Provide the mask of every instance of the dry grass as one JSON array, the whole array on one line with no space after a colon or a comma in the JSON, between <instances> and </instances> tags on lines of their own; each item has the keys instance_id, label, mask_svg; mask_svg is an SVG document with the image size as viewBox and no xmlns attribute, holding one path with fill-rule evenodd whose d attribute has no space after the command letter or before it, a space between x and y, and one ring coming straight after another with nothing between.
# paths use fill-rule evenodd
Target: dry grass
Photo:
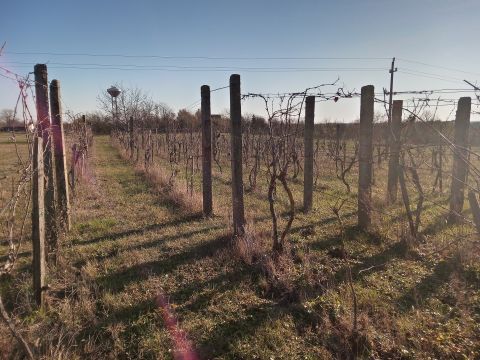
<instances>
[{"instance_id":1,"label":"dry grass","mask_svg":"<svg viewBox=\"0 0 480 360\"><path fill-rule=\"evenodd\" d=\"M480 271L478 241L471 237L473 227L467 224L448 228L441 220L444 211L430 202L445 204L446 195L435 194L429 197L422 219L422 230L426 235L425 242L415 247L415 254L404 253L401 238L405 225L400 204L388 207L381 204L385 166L378 170L374 196L381 206L375 215L376 233L362 233L355 228L355 194L347 195L342 184L333 176L323 176L314 196L314 210L309 214L298 213L285 254L277 260L271 256L270 226L264 180L260 175L257 190L246 192L245 200L249 225L245 237L232 244L229 229L230 186L228 168L214 174L214 197L218 215L212 219L203 219L182 200L171 199L172 189L165 191L165 178L161 173L149 179L142 169L136 169L115 150L107 137L97 137L90 163L91 175L79 188L74 208L74 228L64 241L60 267L49 275L49 308L43 313L32 308L28 252L19 264L15 277L0 280L1 290L8 300L9 309L17 315L29 339L44 358L126 358L171 359L174 349L171 334L155 301L159 294L164 294L179 326L193 343L199 356L206 359L324 359L347 358L354 352L361 358L409 359L426 358L478 358L480 339ZM346 280L345 258L338 252L343 238L350 263L358 305L358 332L352 336L352 294ZM351 196L341 213L345 234L342 239L341 229L331 209L337 198ZM21 356L8 334L0 326L0 342L13 358ZM292 181L295 199L300 203L303 184ZM196 194L201 193L198 175L195 181ZM427 183L431 180L426 172L421 178ZM160 160L155 167L165 168Z\"/></svg>"},{"instance_id":2,"label":"dry grass","mask_svg":"<svg viewBox=\"0 0 480 360\"><path fill-rule=\"evenodd\" d=\"M197 192L190 193L186 188L179 185L174 179L172 180L165 170L157 164L154 164L147 167L142 162L134 163L134 168L137 173L142 175L147 181L158 193L162 198L163 200L184 211L197 214L202 212L202 200L201 195ZM129 161L129 155L120 145L116 143L115 146L117 150L125 161Z\"/></svg>"},{"instance_id":3,"label":"dry grass","mask_svg":"<svg viewBox=\"0 0 480 360\"><path fill-rule=\"evenodd\" d=\"M190 194L186 189L181 187L174 183L172 184L169 180L168 175L158 166L149 167L147 172L144 167L136 165L136 170L143 173L148 182L154 185L155 190L159 192L163 199L177 206L182 209L190 211L193 213L200 213L202 210L202 199L199 193Z\"/></svg>"}]
</instances>

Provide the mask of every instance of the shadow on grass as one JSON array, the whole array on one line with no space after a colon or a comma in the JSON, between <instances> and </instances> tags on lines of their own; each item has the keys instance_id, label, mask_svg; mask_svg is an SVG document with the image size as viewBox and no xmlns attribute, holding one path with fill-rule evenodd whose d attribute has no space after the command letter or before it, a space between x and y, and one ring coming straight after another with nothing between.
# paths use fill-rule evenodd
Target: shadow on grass
<instances>
[{"instance_id":1,"label":"shadow on grass","mask_svg":"<svg viewBox=\"0 0 480 360\"><path fill-rule=\"evenodd\" d=\"M386 248L382 251L372 256L363 259L362 263L351 267L352 272L352 276L354 280L360 280L365 276L384 269L387 264L392 260L404 256L405 252L405 245L400 242L396 242ZM346 281L346 269L343 269L336 274L337 279L342 281Z\"/></svg>"},{"instance_id":2,"label":"shadow on grass","mask_svg":"<svg viewBox=\"0 0 480 360\"><path fill-rule=\"evenodd\" d=\"M310 223L308 223L304 225L293 227L291 229L291 233L297 233L311 228L315 226L322 226L327 225L336 221L337 221L337 217L333 216L331 217L324 218L316 222ZM350 212L343 215L341 216L344 218L349 218L352 216L356 215L356 212Z\"/></svg>"},{"instance_id":3,"label":"shadow on grass","mask_svg":"<svg viewBox=\"0 0 480 360\"><path fill-rule=\"evenodd\" d=\"M401 208L401 210L394 216L389 219L389 222L394 223L396 223L400 221L406 221L407 217L403 204L404 203L398 202L398 204ZM432 208L437 205L431 203L422 206L422 212L428 209ZM412 208L416 206L416 202L413 202Z\"/></svg>"},{"instance_id":4,"label":"shadow on grass","mask_svg":"<svg viewBox=\"0 0 480 360\"><path fill-rule=\"evenodd\" d=\"M450 277L455 270L456 266L456 258L454 257L449 259L441 261L435 266L432 273L422 279L420 283L419 283L409 290L395 301L398 311L404 313L412 309L412 305L416 307L420 306L429 298L435 294L442 285L449 281Z\"/></svg>"},{"instance_id":5,"label":"shadow on grass","mask_svg":"<svg viewBox=\"0 0 480 360\"><path fill-rule=\"evenodd\" d=\"M218 324L197 344L197 348L200 353L201 358L207 359L220 358L227 354L233 354L232 344L235 344L238 340L243 339L254 334L257 329L263 325L266 321L275 319L280 317L283 313L279 307L269 303L250 307L241 315Z\"/></svg>"},{"instance_id":6,"label":"shadow on grass","mask_svg":"<svg viewBox=\"0 0 480 360\"><path fill-rule=\"evenodd\" d=\"M134 265L126 269L103 276L97 279L98 285L106 291L117 293L121 291L132 282L140 281L153 275L168 273L174 270L179 266L183 264L193 262L202 258L214 256L219 251L230 245L230 236L226 235L222 235L210 241L204 242L188 248L185 251L171 255L161 260L142 263Z\"/></svg>"},{"instance_id":7,"label":"shadow on grass","mask_svg":"<svg viewBox=\"0 0 480 360\"><path fill-rule=\"evenodd\" d=\"M333 234L327 237L311 243L309 245L311 249L320 251L329 249L335 246L341 245L342 235L339 231L337 234ZM345 227L345 240L348 241L354 240L358 235L363 232L359 231L357 225L350 225ZM331 218L327 218L321 221L325 225L331 222L336 221L336 218L332 217Z\"/></svg>"},{"instance_id":8,"label":"shadow on grass","mask_svg":"<svg viewBox=\"0 0 480 360\"><path fill-rule=\"evenodd\" d=\"M158 322L158 326L164 327L160 310L157 310L154 297L138 302L133 305L119 307L110 312L103 312L103 317L92 327L84 330L79 338L86 338L92 336L98 337L102 342L106 342L110 341L110 336L105 330L112 324L123 324L127 326L126 331L123 333L129 338L128 342L134 354L138 338L134 336L138 326L138 319L143 318L142 324L148 323L150 329L152 323ZM185 311L197 311L206 307L210 300L215 294L219 295L230 289L234 289L236 285L249 275L249 270L246 266L238 269L218 275L201 283L193 282L189 285L181 288L168 296L169 302L180 306L176 307L176 314L180 322ZM208 345L204 350L212 348ZM223 340L228 342L228 338ZM225 349L222 344L221 349ZM193 298L193 301L188 301Z\"/></svg>"},{"instance_id":9,"label":"shadow on grass","mask_svg":"<svg viewBox=\"0 0 480 360\"><path fill-rule=\"evenodd\" d=\"M221 229L224 226L218 225L212 226L181 233L180 232L173 235L162 236L161 238L158 238L151 241L141 242L134 243L133 245L127 245L120 247L122 248L116 247L108 250L104 253L97 254L82 259L76 262L74 266L78 268L84 266L88 260L93 259L97 261L102 261L117 256L123 252L135 250L144 250L156 247L171 241L189 238L193 236L202 234L207 232Z\"/></svg>"},{"instance_id":10,"label":"shadow on grass","mask_svg":"<svg viewBox=\"0 0 480 360\"><path fill-rule=\"evenodd\" d=\"M295 326L300 328L305 324L311 320L312 316L299 306L295 305L285 306L274 303L263 303L248 308L241 314L219 323L205 336L201 339L197 345L201 358L209 359L218 358L223 358L227 356L234 358L242 358L231 345L243 341L254 336L258 329L270 322L278 320L286 316L291 315L295 322Z\"/></svg>"},{"instance_id":11,"label":"shadow on grass","mask_svg":"<svg viewBox=\"0 0 480 360\"><path fill-rule=\"evenodd\" d=\"M214 174L213 173L212 178L214 182L218 182L226 186L231 186L231 181L222 177L222 175ZM227 169L228 171L228 168Z\"/></svg>"},{"instance_id":12,"label":"shadow on grass","mask_svg":"<svg viewBox=\"0 0 480 360\"><path fill-rule=\"evenodd\" d=\"M424 228L422 232L425 235L432 235L441 231L447 228L449 225L447 221L448 214L443 214L438 216L426 226Z\"/></svg>"},{"instance_id":13,"label":"shadow on grass","mask_svg":"<svg viewBox=\"0 0 480 360\"><path fill-rule=\"evenodd\" d=\"M161 315L155 311L156 307L153 297L152 299L137 302L132 306L124 306L111 312L103 312L102 317L97 319L91 326L84 327L77 337L83 341L86 339L95 339L95 342L101 344L103 349L114 349L114 341L109 330L111 324L119 325L123 325L125 330L122 334L122 341L125 348L121 358L139 358L138 349L139 336L140 327L148 325L148 326L157 321L162 325ZM107 358L111 358L112 353L99 354L101 359L103 354ZM137 320L141 318L144 320L139 325Z\"/></svg>"},{"instance_id":14,"label":"shadow on grass","mask_svg":"<svg viewBox=\"0 0 480 360\"><path fill-rule=\"evenodd\" d=\"M254 335L257 330L268 321L277 319L293 311L288 308L272 303L264 303L250 307L240 314L230 314L228 320L216 323L215 327L200 334L200 338L195 339L190 337L202 360L221 357L235 352L231 345L238 341ZM128 337L128 346L135 355L135 345L141 338L136 337L135 333L139 331L138 319L142 318L142 324L148 323L151 330L151 324L157 322L160 327L164 326L161 314L157 309L154 298L138 302L133 305L120 307L111 312L105 314L94 326L86 328L78 337L82 339L94 337L103 343L108 343L112 340L108 330L110 324L124 324L126 328L123 334ZM196 311L209 301L201 294L193 303L176 309L176 313L181 322L182 314L184 310ZM225 280L221 275L216 279L211 279L215 282L227 280L232 277L243 276L236 271L225 276ZM236 286L234 282L225 287L232 288ZM214 291L218 294L227 289ZM175 295L170 297L173 301Z\"/></svg>"},{"instance_id":15,"label":"shadow on grass","mask_svg":"<svg viewBox=\"0 0 480 360\"><path fill-rule=\"evenodd\" d=\"M17 259L19 259L28 257L32 256L32 252L30 251L22 251L24 252L19 252L17 255ZM8 255L5 255L0 257L0 263L3 263L7 261L8 259Z\"/></svg>"},{"instance_id":16,"label":"shadow on grass","mask_svg":"<svg viewBox=\"0 0 480 360\"><path fill-rule=\"evenodd\" d=\"M72 245L86 245L104 241L107 240L118 240L125 237L142 234L149 231L153 231L172 226L178 226L186 223L192 221L198 220L202 218L202 214L192 214L182 217L167 222L148 225L140 228L123 231L104 235L87 240L76 240L72 241Z\"/></svg>"},{"instance_id":17,"label":"shadow on grass","mask_svg":"<svg viewBox=\"0 0 480 360\"><path fill-rule=\"evenodd\" d=\"M187 286L183 286L178 290L168 295L174 303L183 304L182 310L196 311L206 307L214 296L235 288L240 283L253 275L255 270L250 267L241 265L236 270L223 273L202 282L193 282Z\"/></svg>"},{"instance_id":18,"label":"shadow on grass","mask_svg":"<svg viewBox=\"0 0 480 360\"><path fill-rule=\"evenodd\" d=\"M397 242L388 246L379 252L373 255L364 257L357 258L355 259L361 263L351 266L351 269L353 280L359 280L365 276L374 272L382 270L392 259L404 256L405 252L405 245L401 242ZM375 244L379 244L386 241L386 240L379 237L380 235L376 233L367 233L358 229L357 225L352 225L345 228L345 240L349 242L355 241L360 236L367 236L368 242ZM342 234L336 234L328 237L320 241L310 244L310 247L315 250L328 250L334 247L340 247L342 243ZM347 267L343 266L340 270L335 273L334 280L341 283L347 281Z\"/></svg>"}]
</instances>

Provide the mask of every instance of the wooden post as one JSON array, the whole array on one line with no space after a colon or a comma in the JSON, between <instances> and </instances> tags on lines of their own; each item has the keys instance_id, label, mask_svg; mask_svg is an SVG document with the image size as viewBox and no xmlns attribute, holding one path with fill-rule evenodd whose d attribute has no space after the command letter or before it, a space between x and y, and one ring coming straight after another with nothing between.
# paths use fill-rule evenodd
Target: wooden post
<instances>
[{"instance_id":1,"label":"wooden post","mask_svg":"<svg viewBox=\"0 0 480 360\"><path fill-rule=\"evenodd\" d=\"M133 116L131 116L129 120L129 124L128 129L129 127L129 139L130 155L130 159L133 159L134 151L134 129Z\"/></svg>"},{"instance_id":2,"label":"wooden post","mask_svg":"<svg viewBox=\"0 0 480 360\"><path fill-rule=\"evenodd\" d=\"M476 225L477 234L480 235L480 209L476 196L475 192L471 189L468 193L469 202L470 204L470 208L472 212L472 216L474 221L475 227Z\"/></svg>"},{"instance_id":3,"label":"wooden post","mask_svg":"<svg viewBox=\"0 0 480 360\"><path fill-rule=\"evenodd\" d=\"M77 152L77 146L78 145L74 144L72 146L72 156L70 172L71 177L70 178L73 195L75 197L76 176L76 172Z\"/></svg>"},{"instance_id":4,"label":"wooden post","mask_svg":"<svg viewBox=\"0 0 480 360\"><path fill-rule=\"evenodd\" d=\"M397 179L400 184L401 192L404 205L406 212L407 218L409 223L410 233L415 240L417 236L417 232L410 207L410 204L408 192L405 180L405 171L404 166L399 164L397 171Z\"/></svg>"},{"instance_id":5,"label":"wooden post","mask_svg":"<svg viewBox=\"0 0 480 360\"><path fill-rule=\"evenodd\" d=\"M202 132L202 180L203 202L203 212L204 216L209 217L213 215L212 192L212 137L211 118L210 95L210 87L204 84L201 88L201 110Z\"/></svg>"},{"instance_id":6,"label":"wooden post","mask_svg":"<svg viewBox=\"0 0 480 360\"><path fill-rule=\"evenodd\" d=\"M49 139L50 119L49 115L48 94L48 77L47 68L45 64L36 64L34 68L35 82L36 101L37 113L37 120L38 122L37 127L38 133L42 138L44 147L49 143Z\"/></svg>"},{"instance_id":7,"label":"wooden post","mask_svg":"<svg viewBox=\"0 0 480 360\"><path fill-rule=\"evenodd\" d=\"M232 179L232 193L233 219L234 235L243 235L245 222L244 212L243 189L242 155L242 139L241 106L240 75L234 73L230 78L230 106L231 128L231 157Z\"/></svg>"},{"instance_id":8,"label":"wooden post","mask_svg":"<svg viewBox=\"0 0 480 360\"><path fill-rule=\"evenodd\" d=\"M84 150L85 155L88 156L89 141L88 136L88 131L87 120L85 115L82 115L82 120L83 130L82 128L83 134L83 138L85 139Z\"/></svg>"},{"instance_id":9,"label":"wooden post","mask_svg":"<svg viewBox=\"0 0 480 360\"><path fill-rule=\"evenodd\" d=\"M68 231L71 227L70 216L70 209L68 185L68 180L65 145L64 132L60 99L60 84L58 80L52 80L50 86L50 105L52 116L52 130L55 165L56 184L58 199L58 203L57 207L60 218L61 216L63 229Z\"/></svg>"},{"instance_id":10,"label":"wooden post","mask_svg":"<svg viewBox=\"0 0 480 360\"><path fill-rule=\"evenodd\" d=\"M358 227L363 230L367 230L371 224L371 192L372 170L373 153L372 142L373 127L374 105L374 85L368 85L361 88L361 94L360 124L359 131L359 172L358 195Z\"/></svg>"},{"instance_id":11,"label":"wooden post","mask_svg":"<svg viewBox=\"0 0 480 360\"><path fill-rule=\"evenodd\" d=\"M37 116L38 129L38 133L42 138L43 142L44 166L44 170L46 185L45 202L46 237L49 247L48 251L54 263L56 261L56 255L58 240L58 233L56 211L56 203L55 172L53 154L52 150L53 146L50 135L51 127L49 111L48 88L48 79L47 66L44 64L36 64L34 68L35 88Z\"/></svg>"},{"instance_id":12,"label":"wooden post","mask_svg":"<svg viewBox=\"0 0 480 360\"><path fill-rule=\"evenodd\" d=\"M42 137L35 136L33 152L32 177L32 236L33 258L33 284L35 301L38 306L43 307L44 303L44 294L46 274L45 257L45 209L44 205L45 201L44 186L44 170L43 145Z\"/></svg>"},{"instance_id":13,"label":"wooden post","mask_svg":"<svg viewBox=\"0 0 480 360\"><path fill-rule=\"evenodd\" d=\"M387 203L390 204L395 202L397 198L397 192L399 164L399 159L401 147L401 126L403 102L402 100L397 100L393 102L392 117L390 124L388 126L391 133L386 137L391 141L386 148L390 150L388 169L387 192Z\"/></svg>"},{"instance_id":14,"label":"wooden post","mask_svg":"<svg viewBox=\"0 0 480 360\"><path fill-rule=\"evenodd\" d=\"M313 146L314 122L315 104L315 96L309 96L306 98L305 111L304 143L304 211L308 212L312 209L313 187L313 155L314 151Z\"/></svg>"},{"instance_id":15,"label":"wooden post","mask_svg":"<svg viewBox=\"0 0 480 360\"><path fill-rule=\"evenodd\" d=\"M443 139L439 136L440 137L439 152L439 175L438 173L439 179L439 189L440 193L443 193L443 158L444 152L442 143Z\"/></svg>"},{"instance_id":16,"label":"wooden post","mask_svg":"<svg viewBox=\"0 0 480 360\"><path fill-rule=\"evenodd\" d=\"M471 101L471 97L463 97L459 99L456 115L455 124L453 165L452 170L451 195L450 198L450 210L448 218L448 223L450 224L457 223L461 218L461 213L463 209L465 184L469 167L467 162L468 156L468 134L470 121Z\"/></svg>"}]
</instances>

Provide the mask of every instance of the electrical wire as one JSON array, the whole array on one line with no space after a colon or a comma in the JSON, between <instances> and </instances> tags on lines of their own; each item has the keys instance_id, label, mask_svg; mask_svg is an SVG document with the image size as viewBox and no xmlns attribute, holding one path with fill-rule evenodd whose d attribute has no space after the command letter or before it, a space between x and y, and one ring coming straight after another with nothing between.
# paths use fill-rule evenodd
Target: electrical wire
<instances>
[{"instance_id":1,"label":"electrical wire","mask_svg":"<svg viewBox=\"0 0 480 360\"><path fill-rule=\"evenodd\" d=\"M403 58L395 58L398 60L410 63L417 64L430 67L437 68L445 70L457 72L466 74L477 75L477 76L480 75L480 73L466 71L454 68L447 67L436 65L434 65L419 61L415 60L411 60Z\"/></svg>"},{"instance_id":2,"label":"electrical wire","mask_svg":"<svg viewBox=\"0 0 480 360\"><path fill-rule=\"evenodd\" d=\"M34 52L30 51L24 52L6 51L5 54L24 55L38 55L61 56L74 56L97 57L108 57L131 58L147 58L170 59L188 59L211 60L386 60L391 59L386 57L243 57L207 56L180 56L160 55L138 54L116 54L80 53L54 52Z\"/></svg>"}]
</instances>

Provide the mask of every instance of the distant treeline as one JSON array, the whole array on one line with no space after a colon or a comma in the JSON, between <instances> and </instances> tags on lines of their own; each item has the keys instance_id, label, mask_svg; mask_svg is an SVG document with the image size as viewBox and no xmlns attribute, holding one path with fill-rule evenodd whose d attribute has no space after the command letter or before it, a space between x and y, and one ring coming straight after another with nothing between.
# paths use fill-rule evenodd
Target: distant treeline
<instances>
[{"instance_id":1,"label":"distant treeline","mask_svg":"<svg viewBox=\"0 0 480 360\"><path fill-rule=\"evenodd\" d=\"M140 130L151 130L161 133L175 131L179 132L192 131L197 131L201 128L200 112L191 113L186 110L181 110L176 114L169 112L163 113L162 116L150 116L146 119L144 118L134 119L134 126ZM443 135L451 139L454 132L454 121L433 121L425 122L406 120L403 124L403 133L404 141L417 144L426 143L438 143ZM346 123L315 123L314 138L329 139L353 140L358 138L358 122ZM111 116L106 116L100 113L87 114L87 120L95 134L108 134L115 128L127 128L126 122L115 121ZM243 118L243 130L258 134L269 132L269 125L264 117L253 115ZM230 126L229 115L212 115L213 130L220 132L230 132ZM383 143L388 137L388 127L386 122L381 122L374 125L374 142ZM480 145L480 122L472 122L470 130L470 141L472 145ZM276 132L280 132L280 125L274 121L272 129ZM297 125L299 135L303 134L303 121Z\"/></svg>"}]
</instances>

